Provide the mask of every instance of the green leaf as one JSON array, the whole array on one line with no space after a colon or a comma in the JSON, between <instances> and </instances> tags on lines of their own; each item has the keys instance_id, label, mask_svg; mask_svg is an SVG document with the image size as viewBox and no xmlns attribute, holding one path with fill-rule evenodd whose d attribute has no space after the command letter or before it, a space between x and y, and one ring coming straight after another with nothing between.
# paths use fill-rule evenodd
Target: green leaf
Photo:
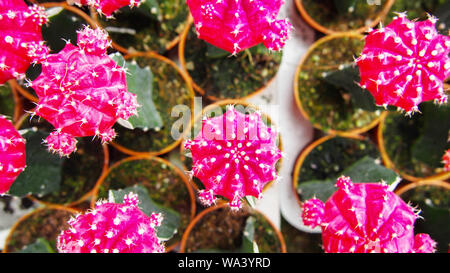
<instances>
[{"instance_id":1,"label":"green leaf","mask_svg":"<svg viewBox=\"0 0 450 273\"><path fill-rule=\"evenodd\" d=\"M342 172L342 175L349 176L351 180L359 183L368 182L379 182L383 181L390 185L397 181L399 178L397 174L394 171L376 163L376 160L368 156L365 156L357 161Z\"/></svg>"},{"instance_id":2,"label":"green leaf","mask_svg":"<svg viewBox=\"0 0 450 273\"><path fill-rule=\"evenodd\" d=\"M139 203L139 207L145 214L149 216L153 213L162 213L163 219L161 226L156 228L157 235L159 239L166 241L172 238L175 233L176 233L181 221L179 213L169 208L164 207L159 204L155 203L151 198L146 188L142 186L138 185L133 186L118 190L111 190L110 195L117 204L123 202L123 197L128 193L132 192L138 195Z\"/></svg>"},{"instance_id":3,"label":"green leaf","mask_svg":"<svg viewBox=\"0 0 450 273\"><path fill-rule=\"evenodd\" d=\"M29 245L25 246L22 250L18 251L18 253L56 253L56 252L52 247L50 242L43 238L38 238L35 242Z\"/></svg>"},{"instance_id":4,"label":"green leaf","mask_svg":"<svg viewBox=\"0 0 450 273\"><path fill-rule=\"evenodd\" d=\"M444 151L448 149L448 137L450 130L450 108L448 105L438 106L432 103L429 102L421 104L420 109L422 113L420 117L423 121L423 127L420 129L421 135L411 147L411 154L412 158L420 162L424 162L430 166L440 166Z\"/></svg>"},{"instance_id":5,"label":"green leaf","mask_svg":"<svg viewBox=\"0 0 450 273\"><path fill-rule=\"evenodd\" d=\"M337 177L324 180L313 180L300 183L297 187L298 193L306 200L315 197L326 203L329 198L337 189L335 185L337 178L342 175L349 176L353 182L357 183L376 182L380 182L383 180L386 184L391 185L398 181L399 177L395 172L383 166L376 163L376 160L368 156L365 156L354 163L347 168Z\"/></svg>"},{"instance_id":6,"label":"green leaf","mask_svg":"<svg viewBox=\"0 0 450 273\"><path fill-rule=\"evenodd\" d=\"M255 225L256 221L255 217L251 216L247 218L245 227L244 228L242 242L241 251L239 252L246 253L259 253L259 250L254 238L255 232Z\"/></svg>"},{"instance_id":7,"label":"green leaf","mask_svg":"<svg viewBox=\"0 0 450 273\"><path fill-rule=\"evenodd\" d=\"M334 0L334 5L338 11L338 12L342 14L346 14L351 12L354 11L355 6L356 4L356 0Z\"/></svg>"},{"instance_id":8,"label":"green leaf","mask_svg":"<svg viewBox=\"0 0 450 273\"><path fill-rule=\"evenodd\" d=\"M298 184L297 190L304 200L310 199L315 197L319 199L325 203L328 199L337 189L335 185L336 183L336 179L328 179L326 180L314 180L303 182Z\"/></svg>"},{"instance_id":9,"label":"green leaf","mask_svg":"<svg viewBox=\"0 0 450 273\"><path fill-rule=\"evenodd\" d=\"M345 91L349 93L352 102L354 106L360 108L364 110L373 112L377 110L384 109L375 105L375 100L369 91L361 88L358 83L360 82L360 73L358 68L352 64L348 64L341 67L342 69L331 71L324 74L323 80L328 83L339 89L343 89Z\"/></svg>"},{"instance_id":10,"label":"green leaf","mask_svg":"<svg viewBox=\"0 0 450 273\"><path fill-rule=\"evenodd\" d=\"M137 95L137 99L140 106L138 109L138 115L129 117L128 122L135 128L139 128L145 131L149 129L160 128L164 125L161 117L154 104L152 95L153 89L153 72L147 67L143 69L135 62L127 62L120 53L115 53L110 55L110 56L119 66L126 67L128 71L127 76L127 88L129 92Z\"/></svg>"},{"instance_id":11,"label":"green leaf","mask_svg":"<svg viewBox=\"0 0 450 273\"><path fill-rule=\"evenodd\" d=\"M57 155L50 153L42 142L49 134L33 128L32 130L28 130L23 136L26 140L26 162L27 166L24 171L20 174L12 185L9 192L11 195L20 196L24 196L31 193L40 196L54 192L59 192L62 178L62 167L64 159Z\"/></svg>"},{"instance_id":12,"label":"green leaf","mask_svg":"<svg viewBox=\"0 0 450 273\"><path fill-rule=\"evenodd\" d=\"M208 58L215 59L222 58L230 55L231 54L227 51L221 49L209 43L206 43L207 47L207 50L206 55Z\"/></svg>"},{"instance_id":13,"label":"green leaf","mask_svg":"<svg viewBox=\"0 0 450 273\"><path fill-rule=\"evenodd\" d=\"M162 20L162 14L161 10L159 6L159 2L156 0L145 0L147 1L143 1L139 8L147 12L147 15L150 15L150 17L153 17L158 20Z\"/></svg>"},{"instance_id":14,"label":"green leaf","mask_svg":"<svg viewBox=\"0 0 450 273\"><path fill-rule=\"evenodd\" d=\"M256 204L256 199L257 201L256 197L248 195L249 196L245 196L244 199L251 208L255 208Z\"/></svg>"}]
</instances>

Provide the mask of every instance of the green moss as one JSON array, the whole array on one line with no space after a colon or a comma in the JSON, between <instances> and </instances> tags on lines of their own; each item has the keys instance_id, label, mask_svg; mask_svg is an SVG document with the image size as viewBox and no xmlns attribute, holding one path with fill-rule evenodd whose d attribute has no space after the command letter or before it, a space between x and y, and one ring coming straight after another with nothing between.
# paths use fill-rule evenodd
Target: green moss
<instances>
[{"instance_id":1,"label":"green moss","mask_svg":"<svg viewBox=\"0 0 450 273\"><path fill-rule=\"evenodd\" d=\"M300 169L298 177L295 178L300 186L302 182L314 180L325 180L329 178L334 178L340 175L342 171L360 159L367 155L373 158L380 158L380 155L376 146L373 142L366 140L361 140L339 137L335 137L324 142L315 147L306 157ZM298 197L302 198L300 193Z\"/></svg>"},{"instance_id":2,"label":"green moss","mask_svg":"<svg viewBox=\"0 0 450 273\"><path fill-rule=\"evenodd\" d=\"M10 87L7 83L3 85L0 85L0 114L7 116L12 118L14 115L14 110L15 104L14 99L11 88Z\"/></svg>"},{"instance_id":3,"label":"green moss","mask_svg":"<svg viewBox=\"0 0 450 273\"><path fill-rule=\"evenodd\" d=\"M213 97L217 99L236 98L240 98L245 97L266 86L271 79L275 77L281 62L282 53L271 53L261 44L237 54L237 57L230 56L230 54L220 57L208 57L208 50L210 46L204 41L197 38L194 27L192 27L187 36L184 55L188 72L196 84L205 91L205 95Z\"/></svg>"},{"instance_id":4,"label":"green moss","mask_svg":"<svg viewBox=\"0 0 450 273\"><path fill-rule=\"evenodd\" d=\"M186 21L189 11L187 6L184 0L166 0L162 1L156 1L158 6L156 10L149 7L145 1L139 8L135 7L132 8L124 7L114 14L114 19L107 20L101 17L100 22L108 32L113 41L129 50L147 51L152 50L160 53L164 53L168 44L178 37L182 32L186 25Z\"/></svg>"},{"instance_id":5,"label":"green moss","mask_svg":"<svg viewBox=\"0 0 450 273\"><path fill-rule=\"evenodd\" d=\"M99 188L98 199L108 198L108 190L116 190L125 188L137 184L144 186L148 191L151 199L157 203L165 207L170 208L181 214L180 228L173 238L166 243L167 246L179 241L183 233L189 222L191 213L191 204L189 192L179 174L170 166L156 160L135 160L131 161L125 161L111 170Z\"/></svg>"},{"instance_id":6,"label":"green moss","mask_svg":"<svg viewBox=\"0 0 450 273\"><path fill-rule=\"evenodd\" d=\"M323 73L332 71L337 69L343 65L351 64L356 56L360 55L363 45L363 41L358 38L343 37L332 39L317 46L306 58L297 79L298 83L298 87L297 92L304 110L309 117L311 122L320 126L324 131L333 130L345 131L366 127L380 115L380 111L369 112L355 106L350 96L349 92L342 88L338 88L323 81Z\"/></svg>"},{"instance_id":7,"label":"green moss","mask_svg":"<svg viewBox=\"0 0 450 273\"><path fill-rule=\"evenodd\" d=\"M377 4L377 1L371 1L375 4L369 4L370 1L364 1L360 0L356 1L354 8L351 12L340 13L334 4L335 0L303 0L303 6L305 10L312 19L325 28L335 31L345 31L357 29L362 27L374 20L383 8L387 0L383 0L379 1L381 5Z\"/></svg>"},{"instance_id":8,"label":"green moss","mask_svg":"<svg viewBox=\"0 0 450 273\"><path fill-rule=\"evenodd\" d=\"M178 105L184 105L190 108L193 102L193 94L189 89L187 84L175 68L164 62L156 59L144 58L136 58L136 60L141 67L149 66L154 74L153 83L153 91L152 95L155 106L161 117L164 125L162 128L145 131L137 128L133 130L126 129L126 128L116 124L114 127L118 135L114 141L118 144L135 151L142 152L154 152L162 150L177 141L172 136L172 125L182 117L171 117L172 108Z\"/></svg>"}]
</instances>

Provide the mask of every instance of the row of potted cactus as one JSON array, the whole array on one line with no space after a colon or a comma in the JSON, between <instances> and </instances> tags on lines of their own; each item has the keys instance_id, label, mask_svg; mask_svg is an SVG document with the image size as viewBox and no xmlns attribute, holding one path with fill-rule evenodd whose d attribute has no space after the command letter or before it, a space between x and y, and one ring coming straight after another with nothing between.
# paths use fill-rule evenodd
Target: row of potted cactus
<instances>
[{"instance_id":1,"label":"row of potted cactus","mask_svg":"<svg viewBox=\"0 0 450 273\"><path fill-rule=\"evenodd\" d=\"M205 108L199 116L191 116L185 129L193 138L171 138L172 125L179 120L170 111L177 105L185 105L193 113L195 92L212 101L228 98L246 98L257 93L274 77L281 60L281 53L268 52L282 49L291 28L290 22L276 18L283 1L187 1L187 5L173 1L133 1L119 5L114 1L75 1L67 3L44 3L27 6L22 0L0 2L11 11L0 14L11 24L32 24L34 41L14 42L24 37L5 34L3 45L17 46L26 53L23 63L14 64L3 61L6 89L18 103L14 121L22 136L4 119L2 146L8 154L4 192L19 196L26 196L46 206L18 221L9 236L4 251L109 252L228 251L247 252L286 252L287 248L282 235L270 221L251 206L278 177L277 172L281 162L281 138L269 119L255 107L240 100L220 101ZM312 46L300 63L294 82L295 97L300 111L325 136L303 151L295 167L293 187L303 211L303 222L308 225L321 225L323 250L330 252L434 252L437 241L442 252L448 236L427 231L414 237L415 211L392 192L401 177L418 185L441 185L448 190L449 171L440 162L448 146L447 105L437 106L424 101L435 99L445 105L444 81L449 75L449 37L435 31L436 18L431 16L423 22L409 21L402 12L388 26L369 31L364 43L361 35L353 32L327 35ZM73 33L65 33L63 44L51 43L61 21L72 23ZM433 193L430 208L445 211L447 196ZM170 59L157 53L169 55L176 42L182 70ZM410 55L406 46L394 54L390 51L394 46L411 43L416 46ZM370 230L358 230L359 221L377 221ZM389 105L397 106L414 118L388 112ZM379 143L373 143L368 132L377 126ZM378 21L384 19L393 1L386 1ZM369 199L375 203L362 212L354 210ZM335 209L347 206L350 199L350 212L338 213ZM393 213L391 219L382 213L399 209L405 213ZM51 220L49 211L58 211L59 220ZM404 171L393 161L406 159ZM409 140L399 139L407 128L417 134L405 133ZM342 220L355 215L356 223ZM441 126L435 126L435 119L443 119ZM41 223L33 229L27 228L33 222ZM424 198L420 192L409 199ZM79 27L80 21L84 21L91 26ZM199 209L218 204L197 214ZM50 154L41 143L43 138L46 144ZM334 212L338 222L330 220ZM19 93L24 103L17 99ZM380 156L385 166L379 164Z\"/></svg>"}]
</instances>

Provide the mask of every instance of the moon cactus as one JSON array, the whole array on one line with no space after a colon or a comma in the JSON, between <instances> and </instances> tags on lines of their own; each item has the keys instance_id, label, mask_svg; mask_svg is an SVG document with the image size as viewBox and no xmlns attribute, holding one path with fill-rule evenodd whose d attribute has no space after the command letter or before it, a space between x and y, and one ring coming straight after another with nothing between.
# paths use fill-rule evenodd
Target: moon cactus
<instances>
[{"instance_id":1,"label":"moon cactus","mask_svg":"<svg viewBox=\"0 0 450 273\"><path fill-rule=\"evenodd\" d=\"M127 91L126 74L125 70L118 65L105 53L110 44L106 34L103 30L86 27L78 32L77 47L68 42L62 51L56 54L51 54L42 64L42 73L30 84L37 93L39 100L34 114L42 117L51 123L56 129L45 141L50 151L58 153L62 156L71 154L76 148L76 137L91 136L97 136L104 142L111 141L116 135L112 127L119 118L126 119L137 113L137 104L136 95Z\"/></svg>"},{"instance_id":2,"label":"moon cactus","mask_svg":"<svg viewBox=\"0 0 450 273\"><path fill-rule=\"evenodd\" d=\"M325 252L330 253L354 252L359 253L413 253L421 253L434 252L436 244L428 234L418 234L414 236L414 222L419 217L418 213L393 192L388 190L388 186L382 183L352 183L349 177L341 176L337 181L338 190L324 203L316 198L311 199L304 202L302 216L304 224L313 227L320 226L322 230L323 247Z\"/></svg>"},{"instance_id":3,"label":"moon cactus","mask_svg":"<svg viewBox=\"0 0 450 273\"><path fill-rule=\"evenodd\" d=\"M88 5L94 7L100 14L104 14L108 17L112 17L112 14L122 7L129 6L131 7L140 5L140 0L69 0L69 2L75 4L79 6Z\"/></svg>"},{"instance_id":4,"label":"moon cactus","mask_svg":"<svg viewBox=\"0 0 450 273\"><path fill-rule=\"evenodd\" d=\"M41 31L41 26L47 22L47 17L44 9L37 5L27 6L23 0L2 0L0 3L0 85L11 79L23 77L25 72L32 63L37 63L45 59L49 51L43 41Z\"/></svg>"},{"instance_id":5,"label":"moon cactus","mask_svg":"<svg viewBox=\"0 0 450 273\"><path fill-rule=\"evenodd\" d=\"M166 251L156 235L155 228L161 224L162 218L161 214L153 214L149 217L142 212L138 207L138 198L136 194L130 193L124 197L123 204L118 204L110 202L99 202L95 208L87 213L78 215L69 221L70 228L62 232L57 239L57 247L59 252L64 253L159 253Z\"/></svg>"},{"instance_id":6,"label":"moon cactus","mask_svg":"<svg viewBox=\"0 0 450 273\"><path fill-rule=\"evenodd\" d=\"M193 164L192 174L201 180L206 189L199 190L199 200L204 204L209 206L216 201L216 194L228 198L231 209L239 209L241 205L241 198L248 195L261 198L264 185L278 178L275 167L276 162L283 156L277 146L277 131L265 125L261 118L261 114L257 112L247 115L240 112L229 106L227 111L221 116L210 118L204 118L201 131L194 139L185 141L185 148L190 150L192 154Z\"/></svg>"},{"instance_id":7,"label":"moon cactus","mask_svg":"<svg viewBox=\"0 0 450 273\"><path fill-rule=\"evenodd\" d=\"M0 115L0 195L6 193L17 177L26 167L26 162L25 139L22 138L19 133L14 127L11 122L7 120L4 116Z\"/></svg>"},{"instance_id":8,"label":"moon cactus","mask_svg":"<svg viewBox=\"0 0 450 273\"><path fill-rule=\"evenodd\" d=\"M450 37L438 34L435 26L437 19L431 16L426 21L409 21L403 12L397 16L388 26L373 30L366 36L364 49L356 62L359 68L361 76L361 86L369 90L374 97L378 105L394 105L410 114L418 111L418 105L424 101L433 100L438 103L447 103L447 98L443 86L443 81L450 76Z\"/></svg>"},{"instance_id":9,"label":"moon cactus","mask_svg":"<svg viewBox=\"0 0 450 273\"><path fill-rule=\"evenodd\" d=\"M216 46L233 54L254 46L262 42L268 49L277 51L283 48L288 38L292 25L286 20L276 20L280 7L284 4L284 0L186 0L194 19L196 30L200 38Z\"/></svg>"}]
</instances>

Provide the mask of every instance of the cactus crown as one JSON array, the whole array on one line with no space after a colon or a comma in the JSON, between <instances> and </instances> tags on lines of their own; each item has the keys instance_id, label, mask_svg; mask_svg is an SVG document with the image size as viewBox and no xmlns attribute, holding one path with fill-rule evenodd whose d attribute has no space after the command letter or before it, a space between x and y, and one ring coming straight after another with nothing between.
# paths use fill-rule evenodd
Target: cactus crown
<instances>
[{"instance_id":1,"label":"cactus crown","mask_svg":"<svg viewBox=\"0 0 450 273\"><path fill-rule=\"evenodd\" d=\"M277 51L283 48L288 38L292 25L286 20L276 20L280 7L284 4L284 0L190 0L186 0L191 11L199 38L208 42L233 54L236 54L241 51L256 45L262 42L268 49Z\"/></svg>"},{"instance_id":2,"label":"cactus crown","mask_svg":"<svg viewBox=\"0 0 450 273\"><path fill-rule=\"evenodd\" d=\"M414 236L414 223L418 217L418 212L403 201L399 196L388 190L388 186L383 183L352 183L349 177L341 177L336 180L338 189L325 204L318 199L314 198L304 202L302 216L304 224L312 227L320 226L322 230L323 245L325 252L333 253L340 252L353 252L364 253L375 252L379 253L384 252L391 253L434 252L436 244L428 234L418 234Z\"/></svg>"},{"instance_id":3,"label":"cactus crown","mask_svg":"<svg viewBox=\"0 0 450 273\"><path fill-rule=\"evenodd\" d=\"M379 106L393 105L410 115L418 110L418 105L424 101L433 100L437 103L447 103L447 96L444 92L443 81L450 76L450 36L439 35L435 27L437 19L431 16L426 21L411 21L407 19L405 13L400 13L389 25L370 31L365 40L365 45L360 57L356 60L361 76L361 86L371 92Z\"/></svg>"},{"instance_id":4,"label":"cactus crown","mask_svg":"<svg viewBox=\"0 0 450 273\"><path fill-rule=\"evenodd\" d=\"M97 202L97 206L89 212L71 219L68 223L70 227L59 235L57 242L58 251L62 253L146 253L165 252L164 247L156 235L155 228L161 224L162 219L162 215L154 213L149 217L142 212L138 207L139 202L137 195L133 193L128 193L123 200L123 204L118 204L111 202Z\"/></svg>"},{"instance_id":5,"label":"cactus crown","mask_svg":"<svg viewBox=\"0 0 450 273\"><path fill-rule=\"evenodd\" d=\"M192 152L193 166L192 174L201 180L205 188L199 192L199 200L206 205L211 205L216 199L215 195L219 195L228 199L232 208L237 209L241 207L241 198L248 195L261 198L264 185L278 178L275 167L276 162L281 158L281 152L276 145L277 131L265 125L261 118L261 114L257 112L252 114L246 115L229 106L227 111L221 116L203 119L202 130L193 140L187 140L184 147Z\"/></svg>"},{"instance_id":6,"label":"cactus crown","mask_svg":"<svg viewBox=\"0 0 450 273\"><path fill-rule=\"evenodd\" d=\"M106 53L110 43L104 30L86 27L78 32L78 48L68 42L62 51L56 54L51 54L42 64L42 73L30 84L38 95L39 101L34 114L42 117L51 123L56 129L46 140L49 150L58 153L62 156L74 152L76 148L76 137L91 136L98 136L104 142L111 141L116 135L112 127L119 118L126 119L136 114L138 105L136 95L127 91L126 71L115 63Z\"/></svg>"}]
</instances>

